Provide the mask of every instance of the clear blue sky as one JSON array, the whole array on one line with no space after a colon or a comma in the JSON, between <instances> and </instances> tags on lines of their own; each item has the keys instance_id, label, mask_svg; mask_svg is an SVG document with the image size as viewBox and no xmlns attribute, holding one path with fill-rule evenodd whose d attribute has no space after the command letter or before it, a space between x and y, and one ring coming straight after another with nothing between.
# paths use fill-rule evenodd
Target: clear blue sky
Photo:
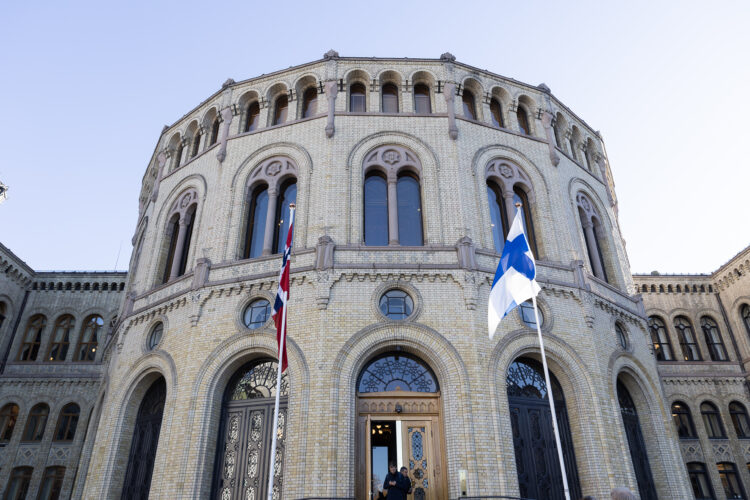
<instances>
[{"instance_id":1,"label":"clear blue sky","mask_svg":"<svg viewBox=\"0 0 750 500\"><path fill-rule=\"evenodd\" d=\"M317 59L331 47L344 56L436 57L450 50L460 61L532 84L545 82L559 98L604 136L619 196L621 225L634 272L707 272L717 268L750 243L748 192L750 166L747 151L750 110L750 2L544 2L255 2L39 2L5 2L0 9L0 93L3 118L0 122L0 179L10 187L9 199L0 206L0 240L35 269L118 269L127 267L137 215L140 182L163 125L170 124L214 92L229 76L237 81Z\"/></svg>"}]
</instances>

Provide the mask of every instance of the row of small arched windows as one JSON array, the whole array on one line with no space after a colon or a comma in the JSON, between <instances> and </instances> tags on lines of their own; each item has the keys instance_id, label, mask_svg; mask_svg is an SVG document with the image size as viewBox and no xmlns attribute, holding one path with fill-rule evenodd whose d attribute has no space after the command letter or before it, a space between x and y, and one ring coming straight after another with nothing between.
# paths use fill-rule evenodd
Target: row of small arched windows
<instances>
[{"instance_id":1,"label":"row of small arched windows","mask_svg":"<svg viewBox=\"0 0 750 500\"><path fill-rule=\"evenodd\" d=\"M45 467L44 473L37 498L37 500L56 500L61 498L64 478L66 468L62 466ZM30 485L33 474L33 467L23 466L25 467L16 467L12 469L8 485L3 496L3 500L22 500L26 498Z\"/></svg>"},{"instance_id":2,"label":"row of small arched windows","mask_svg":"<svg viewBox=\"0 0 750 500\"><path fill-rule=\"evenodd\" d=\"M125 286L124 282L119 283L115 282L110 283L106 282L101 283L97 282L92 283L88 282L83 283L79 282L74 283L70 282L62 283L64 282L35 282L32 287L33 290L68 291L123 291Z\"/></svg>"},{"instance_id":3,"label":"row of small arched windows","mask_svg":"<svg viewBox=\"0 0 750 500\"><path fill-rule=\"evenodd\" d=\"M707 471L706 464L702 462L688 462L686 465L695 500L714 500L716 497ZM746 499L736 464L731 462L718 462L716 465L720 481L725 494L726 498L731 500L738 499ZM747 463L748 470L750 471L750 463Z\"/></svg>"},{"instance_id":4,"label":"row of small arched windows","mask_svg":"<svg viewBox=\"0 0 750 500\"><path fill-rule=\"evenodd\" d=\"M728 439L719 410L713 403L705 401L700 406L701 415L708 439ZM681 401L677 401L672 404L672 416L678 435L682 439L699 439L696 431L688 405ZM737 438L742 439L750 439L750 420L745 405L733 400L728 407L731 419Z\"/></svg>"},{"instance_id":5,"label":"row of small arched windows","mask_svg":"<svg viewBox=\"0 0 750 500\"><path fill-rule=\"evenodd\" d=\"M699 285L693 284L692 287L688 284L684 285L684 287L679 284L674 286L670 284L666 285L661 284L657 286L656 284L648 285L644 284L640 286L640 293L674 293L672 292L681 293L706 293L706 291L713 294L713 288L710 283L706 288L706 285Z\"/></svg>"},{"instance_id":6,"label":"row of small arched windows","mask_svg":"<svg viewBox=\"0 0 750 500\"><path fill-rule=\"evenodd\" d=\"M95 360L100 337L104 324L103 318L98 315L90 315L85 320L80 329L80 334L77 342L73 361L82 362L90 362ZM72 315L67 314L59 317L55 322L45 356L43 357L43 361L66 361L76 321ZM16 361L35 362L38 357L47 323L47 318L41 314L36 314L28 320Z\"/></svg>"},{"instance_id":7,"label":"row of small arched windows","mask_svg":"<svg viewBox=\"0 0 750 500\"><path fill-rule=\"evenodd\" d=\"M678 316L674 318L673 325L679 340L682 359L686 361L703 361L703 355L691 322L686 316ZM672 348L666 324L660 316L650 316L648 322L655 357L659 361L673 361L677 359ZM728 355L717 322L709 316L701 316L700 325L704 335L705 342L711 361L728 361Z\"/></svg>"},{"instance_id":8,"label":"row of small arched windows","mask_svg":"<svg viewBox=\"0 0 750 500\"><path fill-rule=\"evenodd\" d=\"M44 436L49 415L50 409L46 403L40 403L31 408L27 418L26 423L21 439L21 443L41 442ZM73 402L63 407L59 413L52 440L56 442L70 442L74 440L77 426L80 415L80 407ZM19 416L19 406L14 403L7 403L0 411L0 447L5 446L10 442Z\"/></svg>"}]
</instances>

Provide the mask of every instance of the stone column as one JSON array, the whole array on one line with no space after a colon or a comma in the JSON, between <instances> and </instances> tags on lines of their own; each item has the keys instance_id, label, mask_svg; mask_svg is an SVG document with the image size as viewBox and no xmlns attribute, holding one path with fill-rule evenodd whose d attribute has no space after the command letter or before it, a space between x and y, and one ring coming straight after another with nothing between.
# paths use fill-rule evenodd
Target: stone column
<instances>
[{"instance_id":1,"label":"stone column","mask_svg":"<svg viewBox=\"0 0 750 500\"><path fill-rule=\"evenodd\" d=\"M544 111L542 115L542 123L545 131L548 144L549 148L550 159L553 165L556 166L560 163L560 158L555 149L555 143L554 132L552 128L553 118L553 114L549 111Z\"/></svg>"},{"instance_id":2,"label":"stone column","mask_svg":"<svg viewBox=\"0 0 750 500\"><path fill-rule=\"evenodd\" d=\"M277 200L278 195L275 187L269 187L268 192L269 197L268 204L268 209L266 217L266 222L264 235L262 255L271 255L273 252L272 246L273 244L274 228Z\"/></svg>"},{"instance_id":3,"label":"stone column","mask_svg":"<svg viewBox=\"0 0 750 500\"><path fill-rule=\"evenodd\" d=\"M232 121L233 117L233 113L231 107L225 107L221 112L221 117L223 121L221 130L220 135L220 145L219 150L217 153L217 158L219 162L223 162L226 157L227 140L228 138L230 125Z\"/></svg>"},{"instance_id":4,"label":"stone column","mask_svg":"<svg viewBox=\"0 0 750 500\"><path fill-rule=\"evenodd\" d=\"M511 101L508 111L508 119L507 128L515 132L520 132L517 115L517 111L518 105L516 101Z\"/></svg>"},{"instance_id":5,"label":"stone column","mask_svg":"<svg viewBox=\"0 0 750 500\"><path fill-rule=\"evenodd\" d=\"M399 245L398 229L397 182L396 174L389 173L387 181L387 203L388 213L389 245Z\"/></svg>"},{"instance_id":6,"label":"stone column","mask_svg":"<svg viewBox=\"0 0 750 500\"><path fill-rule=\"evenodd\" d=\"M449 137L454 140L457 139L458 133L455 117L455 84L451 82L446 82L444 89L444 95L447 107L449 128Z\"/></svg>"},{"instance_id":7,"label":"stone column","mask_svg":"<svg viewBox=\"0 0 750 500\"><path fill-rule=\"evenodd\" d=\"M594 275L598 278L603 279L604 274L596 242L596 237L594 232L593 223L589 218L583 224L584 231L586 232L586 237L589 256L593 267Z\"/></svg>"},{"instance_id":8,"label":"stone column","mask_svg":"<svg viewBox=\"0 0 750 500\"><path fill-rule=\"evenodd\" d=\"M333 80L325 83L325 90L327 94L328 104L328 108L327 123L325 129L326 137L331 138L335 132L334 116L335 118L335 102L338 91L337 81Z\"/></svg>"},{"instance_id":9,"label":"stone column","mask_svg":"<svg viewBox=\"0 0 750 500\"><path fill-rule=\"evenodd\" d=\"M516 213L516 208L514 202L514 192L510 189L503 192L503 196L506 208L507 215L508 219L508 225L509 229L513 221Z\"/></svg>"},{"instance_id":10,"label":"stone column","mask_svg":"<svg viewBox=\"0 0 750 500\"><path fill-rule=\"evenodd\" d=\"M173 256L171 269L170 272L170 280L175 279L179 274L179 269L185 244L187 219L184 214L180 219L177 227L178 233L178 237Z\"/></svg>"}]
</instances>

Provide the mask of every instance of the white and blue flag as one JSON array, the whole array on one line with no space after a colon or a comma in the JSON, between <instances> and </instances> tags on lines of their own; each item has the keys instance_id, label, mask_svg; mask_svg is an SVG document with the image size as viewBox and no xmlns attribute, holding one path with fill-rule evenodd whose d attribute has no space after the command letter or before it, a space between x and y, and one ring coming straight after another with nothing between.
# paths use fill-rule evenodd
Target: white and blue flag
<instances>
[{"instance_id":1,"label":"white and blue flag","mask_svg":"<svg viewBox=\"0 0 750 500\"><path fill-rule=\"evenodd\" d=\"M489 337L492 338L500 321L518 305L537 295L541 289L535 280L536 271L534 259L523 228L522 214L518 210L509 231L497 269L489 296L488 317Z\"/></svg>"}]
</instances>

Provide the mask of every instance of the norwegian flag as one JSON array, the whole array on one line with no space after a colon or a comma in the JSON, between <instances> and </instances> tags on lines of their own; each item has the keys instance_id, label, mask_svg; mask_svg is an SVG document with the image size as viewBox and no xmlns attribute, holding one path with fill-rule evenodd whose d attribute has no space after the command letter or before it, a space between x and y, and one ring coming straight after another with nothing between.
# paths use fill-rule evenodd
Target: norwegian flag
<instances>
[{"instance_id":1,"label":"norwegian flag","mask_svg":"<svg viewBox=\"0 0 750 500\"><path fill-rule=\"evenodd\" d=\"M287 369L286 335L287 331L286 318L285 310L288 302L290 289L290 262L291 248L293 237L294 213L295 212L293 206L290 211L290 219L289 228L283 255L282 264L279 277L279 285L272 313L277 330L277 341L282 372Z\"/></svg>"}]
</instances>

